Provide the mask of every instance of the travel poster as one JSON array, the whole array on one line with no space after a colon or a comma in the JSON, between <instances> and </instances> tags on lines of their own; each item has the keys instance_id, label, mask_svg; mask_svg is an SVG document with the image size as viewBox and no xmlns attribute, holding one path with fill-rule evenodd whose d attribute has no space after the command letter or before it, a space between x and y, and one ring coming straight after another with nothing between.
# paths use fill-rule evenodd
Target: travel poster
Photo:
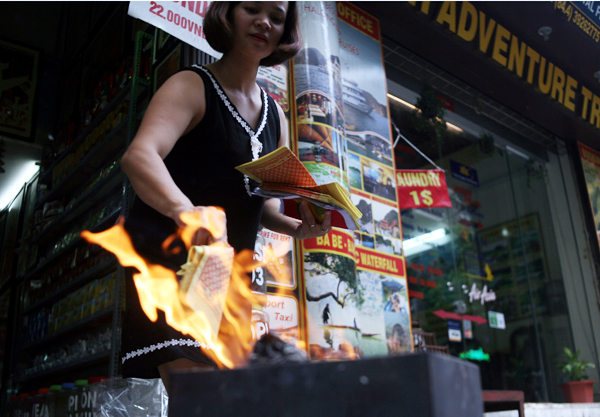
<instances>
[{"instance_id":1,"label":"travel poster","mask_svg":"<svg viewBox=\"0 0 600 417\"><path fill-rule=\"evenodd\" d=\"M354 164L355 172L362 171L361 184L351 179L352 187L374 194L392 201L396 200L395 190L387 189L391 186L395 187L395 175L391 175L394 168L393 152L387 103L387 92L386 79L381 50L378 20L349 3L338 1L338 23L340 36L339 47L342 81L342 98L348 151L362 162ZM369 22L364 25L357 24L358 21ZM358 15L361 19L351 19Z\"/></svg>"},{"instance_id":2,"label":"travel poster","mask_svg":"<svg viewBox=\"0 0 600 417\"><path fill-rule=\"evenodd\" d=\"M303 260L304 291L307 321L307 342L311 359L355 359L361 356L361 346L362 334L358 323L365 298L365 290L357 276L353 233L345 230L335 229L323 237L303 240L301 245Z\"/></svg>"},{"instance_id":3,"label":"travel poster","mask_svg":"<svg viewBox=\"0 0 600 417\"><path fill-rule=\"evenodd\" d=\"M357 248L356 253L358 276L363 299L357 324L361 334L361 351L365 357L379 355L383 353L396 354L403 352L412 351L412 341L410 312L407 283L405 273L404 259L399 256L390 255L362 248Z\"/></svg>"},{"instance_id":4,"label":"travel poster","mask_svg":"<svg viewBox=\"0 0 600 417\"><path fill-rule=\"evenodd\" d=\"M587 188L591 207L595 222L598 237L600 238L600 152L589 147L589 146L579 143L579 150Z\"/></svg>"},{"instance_id":5,"label":"travel poster","mask_svg":"<svg viewBox=\"0 0 600 417\"><path fill-rule=\"evenodd\" d=\"M348 188L345 152L344 123L342 105L341 72L339 56L338 33L335 2L308 2L298 2L301 29L304 45L293 61L293 95L295 99L293 115L294 134L295 142L293 146L299 158L305 165L318 184L322 184L336 181Z\"/></svg>"}]
</instances>

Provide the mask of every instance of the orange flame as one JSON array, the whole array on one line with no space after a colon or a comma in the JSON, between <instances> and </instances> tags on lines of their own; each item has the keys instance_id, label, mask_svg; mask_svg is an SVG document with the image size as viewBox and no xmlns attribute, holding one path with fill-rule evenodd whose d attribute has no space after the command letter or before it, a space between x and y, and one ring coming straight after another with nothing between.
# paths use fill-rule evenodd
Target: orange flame
<instances>
[{"instance_id":1,"label":"orange flame","mask_svg":"<svg viewBox=\"0 0 600 417\"><path fill-rule=\"evenodd\" d=\"M222 309L222 318L218 326L218 335L213 331L209 319L205 313L193 309L184 301L175 272L159 265L151 264L136 253L130 238L123 226L124 220L122 217L118 224L103 232L95 233L85 231L80 234L88 241L99 245L116 256L122 266L138 268L139 273L134 274L133 278L143 310L150 320L156 321L158 317L157 309L164 311L167 323L180 332L189 335L199 342L205 354L211 357L220 368L232 368L245 365L253 348L251 328L252 304L256 302L256 297L250 290L248 274L256 266L252 251L245 250L234 256L231 277ZM162 245L165 249L178 235L183 241L190 250L192 238L200 227L206 228L216 240L224 234L224 222L217 219L201 219L194 213L183 213L182 220L188 225L179 230L177 236L172 236ZM224 242L216 242L209 246L223 247Z\"/></svg>"}]
</instances>

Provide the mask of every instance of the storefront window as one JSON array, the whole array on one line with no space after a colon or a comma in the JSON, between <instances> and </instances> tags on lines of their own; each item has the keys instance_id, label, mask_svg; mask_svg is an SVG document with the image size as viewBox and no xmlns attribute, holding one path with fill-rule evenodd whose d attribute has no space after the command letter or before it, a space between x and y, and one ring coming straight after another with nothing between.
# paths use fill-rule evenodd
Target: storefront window
<instances>
[{"instance_id":1,"label":"storefront window","mask_svg":"<svg viewBox=\"0 0 600 417\"><path fill-rule=\"evenodd\" d=\"M413 328L435 333L437 345L447 345L451 354L480 365L483 389L508 389L525 391L526 401L559 400L557 367L561 359L562 347L572 343L558 253L551 216L546 173L547 163L528 156L516 146L498 146L492 133L469 133L450 125L439 139L433 130L416 130L412 108L390 100L391 117L402 134L438 166L444 169L452 204L451 208L406 209L401 211L401 219L413 324ZM397 169L432 169L432 165L401 138L395 148Z\"/></svg>"}]
</instances>

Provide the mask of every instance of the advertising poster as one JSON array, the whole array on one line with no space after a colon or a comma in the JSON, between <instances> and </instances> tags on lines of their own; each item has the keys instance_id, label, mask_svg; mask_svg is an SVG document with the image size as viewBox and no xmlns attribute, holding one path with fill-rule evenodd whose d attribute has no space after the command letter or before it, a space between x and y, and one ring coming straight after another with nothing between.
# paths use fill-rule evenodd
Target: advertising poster
<instances>
[{"instance_id":1,"label":"advertising poster","mask_svg":"<svg viewBox=\"0 0 600 417\"><path fill-rule=\"evenodd\" d=\"M144 21L187 43L200 50L216 58L220 58L222 54L212 49L205 38L202 25L210 1L192 1L184 2L162 1L158 2L152 1L131 1L129 4L128 14L133 17Z\"/></svg>"},{"instance_id":2,"label":"advertising poster","mask_svg":"<svg viewBox=\"0 0 600 417\"><path fill-rule=\"evenodd\" d=\"M266 332L274 332L282 339L297 346L299 339L299 327L300 319L297 281L295 276L294 243L290 236L264 228L258 232L255 244L254 259L260 265L252 271L252 278L251 289L256 293L260 293L259 297L262 301L262 305L253 306L253 325L257 335L262 332L260 326L264 324Z\"/></svg>"},{"instance_id":3,"label":"advertising poster","mask_svg":"<svg viewBox=\"0 0 600 417\"><path fill-rule=\"evenodd\" d=\"M305 47L290 69L294 86L295 108L292 112L296 129L295 148L300 159L318 182L328 179L343 182L351 192L350 198L362 214L357 232L335 229L323 237L298 242L297 251L301 339L305 340L311 360L357 359L412 351L411 322L405 263L403 257L401 224L396 191L396 177L387 103L387 95L378 21L350 4L343 2L299 2ZM326 166L327 173L318 167Z\"/></svg>"},{"instance_id":4,"label":"advertising poster","mask_svg":"<svg viewBox=\"0 0 600 417\"><path fill-rule=\"evenodd\" d=\"M589 147L579 142L579 150L587 188L591 207L595 222L598 237L600 240L600 152Z\"/></svg>"},{"instance_id":5,"label":"advertising poster","mask_svg":"<svg viewBox=\"0 0 600 417\"><path fill-rule=\"evenodd\" d=\"M270 292L267 296L267 301L264 310L268 317L268 321L270 326L270 331L275 333L283 340L293 345L297 345L299 341L299 311L297 298L291 295L271 294Z\"/></svg>"},{"instance_id":6,"label":"advertising poster","mask_svg":"<svg viewBox=\"0 0 600 417\"><path fill-rule=\"evenodd\" d=\"M357 245L391 254L402 255L401 231L396 189L397 185L388 111L386 78L380 42L381 40L378 20L348 2L337 2L338 22L340 36L339 43L342 78L343 109L346 123L347 161L349 181L352 194L352 200L363 214L360 231L356 232L355 239Z\"/></svg>"},{"instance_id":7,"label":"advertising poster","mask_svg":"<svg viewBox=\"0 0 600 417\"><path fill-rule=\"evenodd\" d=\"M357 274L354 250L354 242L352 232L335 229L325 237L302 240L303 266L307 320L307 328L309 352L311 359L354 359L362 356L363 349L361 329L359 325L361 309L365 301L365 290Z\"/></svg>"},{"instance_id":8,"label":"advertising poster","mask_svg":"<svg viewBox=\"0 0 600 417\"><path fill-rule=\"evenodd\" d=\"M339 53L336 8L335 2L308 2L298 2L300 25L304 43L302 49L293 61L293 87L295 102L294 120L295 140L294 147L299 158L318 183L338 182L348 188L348 183L345 162L344 124L342 105L341 71Z\"/></svg>"},{"instance_id":9,"label":"advertising poster","mask_svg":"<svg viewBox=\"0 0 600 417\"><path fill-rule=\"evenodd\" d=\"M409 302L404 262L403 258L361 248L356 249L358 275L364 299L359 318L359 326L361 330L363 348L366 355L396 354L403 352L412 351L412 343Z\"/></svg>"},{"instance_id":10,"label":"advertising poster","mask_svg":"<svg viewBox=\"0 0 600 417\"><path fill-rule=\"evenodd\" d=\"M287 114L289 110L288 83L288 72L287 63L282 65L277 65L270 67L259 67L257 77L257 82L281 107L283 111Z\"/></svg>"},{"instance_id":11,"label":"advertising poster","mask_svg":"<svg viewBox=\"0 0 600 417\"><path fill-rule=\"evenodd\" d=\"M443 170L397 170L396 174L398 193L398 200L400 209L413 208L444 207L452 207L444 172Z\"/></svg>"},{"instance_id":12,"label":"advertising poster","mask_svg":"<svg viewBox=\"0 0 600 417\"><path fill-rule=\"evenodd\" d=\"M252 281L258 283L257 286L270 285L274 285L292 289L296 287L296 282L294 272L293 239L289 236L264 228L258 232L257 239L255 243L255 250L254 259L262 264L253 271Z\"/></svg>"}]
</instances>

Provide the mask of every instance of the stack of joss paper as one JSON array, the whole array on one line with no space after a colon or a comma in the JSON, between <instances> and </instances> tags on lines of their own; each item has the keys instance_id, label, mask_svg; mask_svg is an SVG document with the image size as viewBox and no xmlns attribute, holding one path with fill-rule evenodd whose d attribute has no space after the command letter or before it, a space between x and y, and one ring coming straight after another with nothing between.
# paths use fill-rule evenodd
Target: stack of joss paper
<instances>
[{"instance_id":1,"label":"stack of joss paper","mask_svg":"<svg viewBox=\"0 0 600 417\"><path fill-rule=\"evenodd\" d=\"M179 292L180 299L196 312L202 312L210 327L213 338L217 337L232 273L234 254L233 248L226 243L219 242L208 246L192 246L188 254L188 260L176 274L182 276Z\"/></svg>"},{"instance_id":2,"label":"stack of joss paper","mask_svg":"<svg viewBox=\"0 0 600 417\"><path fill-rule=\"evenodd\" d=\"M306 200L316 220L320 223L323 219L325 210L332 210L332 226L356 231L359 227L357 219L361 218L362 214L351 200L349 191L336 182L318 185L304 165L288 147L282 147L254 161L236 167L235 168L260 184L252 193L267 198L279 198L284 200L284 213L291 217L300 218L298 205L301 199Z\"/></svg>"}]
</instances>

